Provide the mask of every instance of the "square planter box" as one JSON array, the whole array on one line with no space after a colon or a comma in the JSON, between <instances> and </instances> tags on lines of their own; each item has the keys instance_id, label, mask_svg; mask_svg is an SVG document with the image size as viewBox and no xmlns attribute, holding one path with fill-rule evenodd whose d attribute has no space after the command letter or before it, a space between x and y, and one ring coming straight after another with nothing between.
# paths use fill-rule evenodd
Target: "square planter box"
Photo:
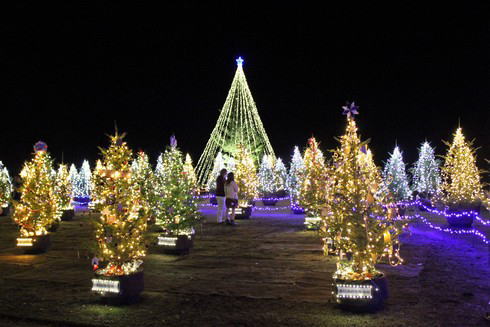
<instances>
[{"instance_id":1,"label":"square planter box","mask_svg":"<svg viewBox=\"0 0 490 327\"><path fill-rule=\"evenodd\" d=\"M160 234L157 239L157 246L158 250L164 253L169 254L176 254L180 255L189 253L193 246L193 237L189 235L176 235Z\"/></svg>"},{"instance_id":2,"label":"square planter box","mask_svg":"<svg viewBox=\"0 0 490 327\"><path fill-rule=\"evenodd\" d=\"M140 293L144 290L144 277L143 270L130 275L114 276L105 276L96 274L92 280L92 287L91 291L99 294L103 301L109 304L126 304L136 302L139 298Z\"/></svg>"},{"instance_id":3,"label":"square planter box","mask_svg":"<svg viewBox=\"0 0 490 327\"><path fill-rule=\"evenodd\" d=\"M215 195L214 194L209 198L210 204L215 205L219 204L218 203Z\"/></svg>"},{"instance_id":4,"label":"square planter box","mask_svg":"<svg viewBox=\"0 0 490 327\"><path fill-rule=\"evenodd\" d=\"M22 248L26 254L36 254L46 252L50 245L51 244L50 239L50 234L45 235L28 237L21 237L17 238L17 247Z\"/></svg>"},{"instance_id":5,"label":"square planter box","mask_svg":"<svg viewBox=\"0 0 490 327\"><path fill-rule=\"evenodd\" d=\"M56 232L58 229L60 225L60 221L58 220L54 222L51 225L46 228L48 232Z\"/></svg>"},{"instance_id":6,"label":"square planter box","mask_svg":"<svg viewBox=\"0 0 490 327\"><path fill-rule=\"evenodd\" d=\"M235 219L249 219L252 213L252 206L242 207L241 208L240 206L235 209ZM228 213L230 213L232 211L229 209Z\"/></svg>"},{"instance_id":7,"label":"square planter box","mask_svg":"<svg viewBox=\"0 0 490 327\"><path fill-rule=\"evenodd\" d=\"M274 198L270 198L270 199L265 198L261 200L265 206L275 206L278 201Z\"/></svg>"},{"instance_id":8,"label":"square planter box","mask_svg":"<svg viewBox=\"0 0 490 327\"><path fill-rule=\"evenodd\" d=\"M306 230L318 230L320 229L321 221L322 221L320 217L305 217L305 221L304 223Z\"/></svg>"},{"instance_id":9,"label":"square planter box","mask_svg":"<svg viewBox=\"0 0 490 327\"><path fill-rule=\"evenodd\" d=\"M61 220L64 221L70 221L74 219L75 213L74 209L70 209L66 210L63 210L63 215L62 213Z\"/></svg>"},{"instance_id":10,"label":"square planter box","mask_svg":"<svg viewBox=\"0 0 490 327\"><path fill-rule=\"evenodd\" d=\"M473 203L462 203L458 204L450 205L446 213L449 214L459 214L464 212L469 213L467 212L472 212L478 214L480 213L481 203L477 202ZM447 222L450 227L461 228L471 228L474 218L474 214L469 215L453 216L446 216Z\"/></svg>"},{"instance_id":11,"label":"square planter box","mask_svg":"<svg viewBox=\"0 0 490 327\"><path fill-rule=\"evenodd\" d=\"M388 298L388 287L386 279L384 275L370 280L348 280L334 279L334 294L336 301L340 307L345 310L357 312L373 312L382 308L386 299Z\"/></svg>"}]
</instances>

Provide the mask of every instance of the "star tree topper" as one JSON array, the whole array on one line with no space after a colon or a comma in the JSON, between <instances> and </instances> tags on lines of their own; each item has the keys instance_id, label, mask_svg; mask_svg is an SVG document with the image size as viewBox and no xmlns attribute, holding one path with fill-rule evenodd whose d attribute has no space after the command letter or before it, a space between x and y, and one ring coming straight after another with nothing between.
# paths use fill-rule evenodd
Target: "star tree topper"
<instances>
[{"instance_id":1,"label":"star tree topper","mask_svg":"<svg viewBox=\"0 0 490 327\"><path fill-rule=\"evenodd\" d=\"M343 114L348 116L347 117L349 118L353 117L355 115L359 114L358 110L359 106L357 106L356 107L355 102L350 103L348 101L346 105L342 107L343 111Z\"/></svg>"}]
</instances>

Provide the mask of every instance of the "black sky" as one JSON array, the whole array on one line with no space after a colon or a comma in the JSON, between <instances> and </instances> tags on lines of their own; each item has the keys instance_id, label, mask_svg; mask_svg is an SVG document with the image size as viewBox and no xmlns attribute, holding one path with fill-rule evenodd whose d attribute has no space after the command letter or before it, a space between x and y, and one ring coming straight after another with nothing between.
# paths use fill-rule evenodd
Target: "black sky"
<instances>
[{"instance_id":1,"label":"black sky","mask_svg":"<svg viewBox=\"0 0 490 327\"><path fill-rule=\"evenodd\" d=\"M29 156L34 142L44 140L55 158L80 165L83 158L93 160L98 157L98 146L107 146L106 133L112 133L115 119L120 130L128 132L127 141L133 148L147 150L153 162L167 143L170 135L175 133L182 149L191 153L196 162L213 128L235 72L235 57L240 55L245 58L244 69L261 117L276 153L287 161L294 145L304 146L308 137L315 135L325 150L336 147L333 137L342 134L346 122L340 108L346 100L353 100L360 105L359 125L362 137L369 138L378 164L385 160L397 141L409 162L415 161L419 144L427 138L441 155L446 151L441 139L449 139L460 121L467 138L475 138L482 169L487 167L482 158L490 158L489 5L441 7L409 3L375 8L368 5L360 7L353 2L322 8L305 5L289 6L281 2L268 5L234 1L197 5L179 1L165 7L121 6L99 1L93 6L46 7L44 3L36 7L18 2L9 14L11 19L3 25L1 55L4 71L2 135L0 139L0 158L15 172Z\"/></svg>"}]
</instances>

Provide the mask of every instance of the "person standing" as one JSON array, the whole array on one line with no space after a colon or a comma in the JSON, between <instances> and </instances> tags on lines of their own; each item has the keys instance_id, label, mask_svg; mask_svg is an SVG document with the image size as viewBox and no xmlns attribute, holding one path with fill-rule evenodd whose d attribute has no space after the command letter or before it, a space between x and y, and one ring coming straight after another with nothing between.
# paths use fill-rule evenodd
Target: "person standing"
<instances>
[{"instance_id":1,"label":"person standing","mask_svg":"<svg viewBox=\"0 0 490 327\"><path fill-rule=\"evenodd\" d=\"M220 172L220 173L216 180L216 197L218 205L217 216L217 222L220 224L224 222L226 216L225 195L225 184L227 172L227 170L223 168Z\"/></svg>"},{"instance_id":2,"label":"person standing","mask_svg":"<svg viewBox=\"0 0 490 327\"><path fill-rule=\"evenodd\" d=\"M231 171L227 177L227 179L225 183L225 188L226 206L227 208L231 208L232 212L229 216L226 221L227 224L231 225L235 225L235 210L238 205L238 192L239 190L237 185L234 179L234 175Z\"/></svg>"}]
</instances>

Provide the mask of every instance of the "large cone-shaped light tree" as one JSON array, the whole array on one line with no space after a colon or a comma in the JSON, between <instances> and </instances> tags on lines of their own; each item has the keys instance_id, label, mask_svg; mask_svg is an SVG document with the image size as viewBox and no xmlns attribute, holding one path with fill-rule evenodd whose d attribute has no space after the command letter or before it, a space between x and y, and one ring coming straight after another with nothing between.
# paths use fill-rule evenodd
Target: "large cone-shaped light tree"
<instances>
[{"instance_id":1,"label":"large cone-shaped light tree","mask_svg":"<svg viewBox=\"0 0 490 327\"><path fill-rule=\"evenodd\" d=\"M373 279L380 275L375 266L380 259L385 256L389 258L390 263L395 264L401 261L398 252L398 236L401 230L392 219L396 211L384 206L385 202L384 195L380 190L382 182L380 171L376 169L365 143L360 140L353 114L357 113L357 108L352 104L343 108L347 111L347 125L346 132L340 139L340 147L335 150L333 156L333 164L329 170L329 184L326 207L322 214L324 222L324 231L329 239L333 239L336 247L340 254L334 278L345 280L362 280Z\"/></svg>"},{"instance_id":2,"label":"large cone-shaped light tree","mask_svg":"<svg viewBox=\"0 0 490 327\"><path fill-rule=\"evenodd\" d=\"M256 106L249 88L247 82L243 69L243 59L240 57L236 60L237 64L237 69L232 84L225 102L221 111L216 125L212 132L204 151L197 164L196 173L197 171L198 181L201 185L205 185L213 168L214 160L220 151L225 157L236 157L237 146L241 143L250 153L256 166L258 166L263 155L265 154L274 156L274 152L262 123Z\"/></svg>"},{"instance_id":3,"label":"large cone-shaped light tree","mask_svg":"<svg viewBox=\"0 0 490 327\"><path fill-rule=\"evenodd\" d=\"M110 137L111 141L108 149L101 149L102 155L102 161L97 165L92 178L93 191L92 195L96 208L102 214L95 219L96 256L102 262L106 265L95 272L100 275L113 276L130 275L141 270L142 261L146 254L146 248L144 234L147 228L148 207L143 198L141 190L131 171L132 151L123 140L124 135L115 135Z\"/></svg>"},{"instance_id":4,"label":"large cone-shaped light tree","mask_svg":"<svg viewBox=\"0 0 490 327\"><path fill-rule=\"evenodd\" d=\"M461 126L455 132L452 144L446 143L449 147L442 170L442 175L443 181L442 185L443 197L444 202L449 205L457 205L466 203L479 202L482 198L482 187L480 179L480 173L476 165L476 159L475 152L472 148L472 142L467 142L462 132Z\"/></svg>"}]
</instances>

